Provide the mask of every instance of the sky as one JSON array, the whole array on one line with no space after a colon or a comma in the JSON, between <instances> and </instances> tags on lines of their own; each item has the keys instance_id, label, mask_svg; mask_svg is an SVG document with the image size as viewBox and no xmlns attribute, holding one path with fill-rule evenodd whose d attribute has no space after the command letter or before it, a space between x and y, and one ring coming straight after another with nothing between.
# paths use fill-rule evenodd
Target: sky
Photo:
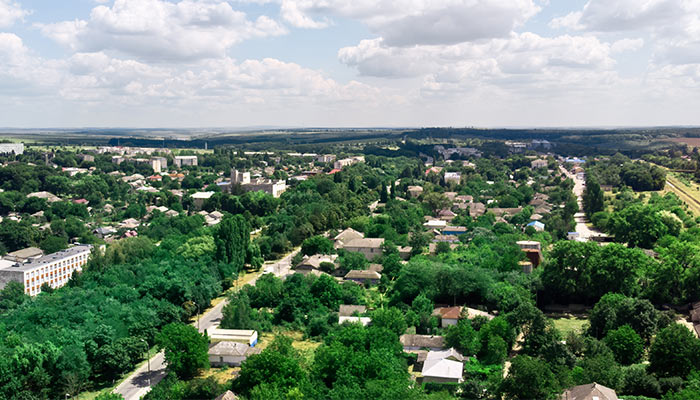
<instances>
[{"instance_id":1,"label":"sky","mask_svg":"<svg viewBox=\"0 0 700 400\"><path fill-rule=\"evenodd\" d=\"M409 127L432 126L473 127L550 127L700 125L700 0L59 0L0 0L0 126L22 128L101 127L180 128L273 126L286 127Z\"/></svg>"}]
</instances>

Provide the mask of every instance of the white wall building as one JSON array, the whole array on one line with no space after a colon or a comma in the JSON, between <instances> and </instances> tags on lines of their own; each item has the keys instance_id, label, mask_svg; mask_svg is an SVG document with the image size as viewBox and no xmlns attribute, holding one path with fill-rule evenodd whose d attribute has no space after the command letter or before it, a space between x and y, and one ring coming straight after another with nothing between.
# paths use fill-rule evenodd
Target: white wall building
<instances>
[{"instance_id":1,"label":"white wall building","mask_svg":"<svg viewBox=\"0 0 700 400\"><path fill-rule=\"evenodd\" d=\"M23 154L24 150L24 144L22 143L0 143L0 154L10 154L14 153L15 155L19 155Z\"/></svg>"},{"instance_id":2,"label":"white wall building","mask_svg":"<svg viewBox=\"0 0 700 400\"><path fill-rule=\"evenodd\" d=\"M174 159L174 163L176 167L180 168L184 166L196 166L198 165L198 161L197 156L192 155L194 156L175 156Z\"/></svg>"},{"instance_id":3,"label":"white wall building","mask_svg":"<svg viewBox=\"0 0 700 400\"><path fill-rule=\"evenodd\" d=\"M80 245L71 248L47 255L41 257L25 263L19 263L7 260L0 260L0 289L2 289L11 281L15 281L23 283L26 294L34 296L41 292L41 286L46 283L53 288L58 288L64 286L71 277L74 271L82 272L82 267L87 263L92 247L91 245Z\"/></svg>"}]
</instances>

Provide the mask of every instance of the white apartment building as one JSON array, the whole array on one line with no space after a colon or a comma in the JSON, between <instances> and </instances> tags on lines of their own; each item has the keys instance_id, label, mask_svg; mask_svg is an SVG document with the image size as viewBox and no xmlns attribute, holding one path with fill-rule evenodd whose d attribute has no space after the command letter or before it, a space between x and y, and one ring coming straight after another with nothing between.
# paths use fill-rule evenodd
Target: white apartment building
<instances>
[{"instance_id":1,"label":"white apartment building","mask_svg":"<svg viewBox=\"0 0 700 400\"><path fill-rule=\"evenodd\" d=\"M19 263L8 260L0 260L0 290L12 281L23 283L26 294L34 296L41 292L41 286L46 283L53 288L63 287L71 277L74 271L81 272L83 267L88 261L92 249L92 245L79 245L71 248L47 255L41 257L25 263Z\"/></svg>"},{"instance_id":2,"label":"white apartment building","mask_svg":"<svg viewBox=\"0 0 700 400\"><path fill-rule=\"evenodd\" d=\"M365 160L364 156L357 156L349 158L348 158L335 161L334 166L335 169L342 169L343 167L352 165L360 162L364 162Z\"/></svg>"},{"instance_id":3,"label":"white apartment building","mask_svg":"<svg viewBox=\"0 0 700 400\"><path fill-rule=\"evenodd\" d=\"M14 153L15 155L19 155L23 154L24 150L24 144L22 143L0 143L0 154L10 154Z\"/></svg>"},{"instance_id":4,"label":"white apartment building","mask_svg":"<svg viewBox=\"0 0 700 400\"><path fill-rule=\"evenodd\" d=\"M179 168L183 167L184 166L196 166L198 165L198 161L197 156L192 155L194 156L178 156L174 157L174 164Z\"/></svg>"}]
</instances>

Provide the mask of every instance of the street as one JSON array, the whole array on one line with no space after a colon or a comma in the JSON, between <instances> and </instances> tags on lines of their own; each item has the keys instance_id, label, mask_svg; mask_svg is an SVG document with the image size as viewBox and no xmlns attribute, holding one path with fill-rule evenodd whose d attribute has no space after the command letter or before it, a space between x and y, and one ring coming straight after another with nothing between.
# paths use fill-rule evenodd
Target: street
<instances>
[{"instance_id":1,"label":"street","mask_svg":"<svg viewBox=\"0 0 700 400\"><path fill-rule=\"evenodd\" d=\"M112 392L121 394L125 400L138 400L143 396L150 391L152 387L162 380L166 376L167 371L163 352L159 352L150 359L150 375L148 363L139 368L134 372ZM276 276L280 277L284 277L288 275L291 269L291 259L300 251L296 248L293 252L278 261L264 265L260 272L256 272L254 278L246 283L254 285L260 276L267 272L272 273ZM207 329L219 324L223 316L222 311L226 304L228 304L228 298L224 300L209 310L205 312L199 320L199 325L196 320L192 325L199 326L199 331L203 332Z\"/></svg>"},{"instance_id":2,"label":"street","mask_svg":"<svg viewBox=\"0 0 700 400\"><path fill-rule=\"evenodd\" d=\"M590 228L587 224L587 219L583 211L583 202L582 198L585 188L585 184L584 180L569 172L564 167L560 165L560 171L574 181L574 185L573 192L577 199L579 211L574 216L575 224L576 222L575 230L578 234L578 241L588 241L593 237L602 235L602 233Z\"/></svg>"}]
</instances>

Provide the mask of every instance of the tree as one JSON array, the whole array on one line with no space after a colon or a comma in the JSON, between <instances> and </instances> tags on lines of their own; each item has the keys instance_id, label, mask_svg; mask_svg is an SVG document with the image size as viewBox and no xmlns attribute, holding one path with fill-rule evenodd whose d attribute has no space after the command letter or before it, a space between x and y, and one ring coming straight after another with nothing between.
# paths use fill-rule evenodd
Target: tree
<instances>
[{"instance_id":1,"label":"tree","mask_svg":"<svg viewBox=\"0 0 700 400\"><path fill-rule=\"evenodd\" d=\"M304 255L327 254L332 254L334 250L333 242L327 238L321 235L317 235L304 240L301 247L301 251Z\"/></svg>"},{"instance_id":2,"label":"tree","mask_svg":"<svg viewBox=\"0 0 700 400\"><path fill-rule=\"evenodd\" d=\"M545 400L550 399L554 399L560 390L558 382L546 363L538 359L523 355L519 355L512 360L511 366L507 376L502 383L502 390L506 399L511 399L515 400L526 399L531 400L540 399Z\"/></svg>"},{"instance_id":3,"label":"tree","mask_svg":"<svg viewBox=\"0 0 700 400\"><path fill-rule=\"evenodd\" d=\"M272 344L259 354L249 357L241 367L240 375L233 383L235 392L246 395L256 387L263 384L267 384L273 387L288 390L302 385L308 381L308 376L301 366L298 354L291 345L292 339L285 336L277 336Z\"/></svg>"},{"instance_id":4,"label":"tree","mask_svg":"<svg viewBox=\"0 0 700 400\"><path fill-rule=\"evenodd\" d=\"M227 329L253 329L253 323L251 317L251 308L249 299L245 292L239 292L231 294L229 303L224 308L222 311L222 315L221 327Z\"/></svg>"},{"instance_id":5,"label":"tree","mask_svg":"<svg viewBox=\"0 0 700 400\"><path fill-rule=\"evenodd\" d=\"M209 368L208 354L208 339L205 334L200 334L194 327L180 323L173 323L165 326L156 338L156 342L160 348L164 349L165 355L165 359L169 369L182 379L189 379L196 375L199 370Z\"/></svg>"},{"instance_id":6,"label":"tree","mask_svg":"<svg viewBox=\"0 0 700 400\"><path fill-rule=\"evenodd\" d=\"M624 325L619 328L608 332L604 339L605 344L611 349L615 357L615 360L621 364L626 365L634 364L640 361L644 348L642 338L628 325Z\"/></svg>"},{"instance_id":7,"label":"tree","mask_svg":"<svg viewBox=\"0 0 700 400\"><path fill-rule=\"evenodd\" d=\"M588 174L586 178L586 188L583 194L583 208L589 218L595 213L604 210L604 196L599 184L593 174Z\"/></svg>"},{"instance_id":8,"label":"tree","mask_svg":"<svg viewBox=\"0 0 700 400\"><path fill-rule=\"evenodd\" d=\"M457 325L448 326L445 338L446 342L449 347L454 347L466 356L476 356L480 351L482 345L477 331L475 331L468 319L460 319Z\"/></svg>"},{"instance_id":9,"label":"tree","mask_svg":"<svg viewBox=\"0 0 700 400\"><path fill-rule=\"evenodd\" d=\"M694 369L700 367L700 362L697 356L700 352L700 341L683 325L674 323L660 331L653 342L649 351L650 371L662 377L669 377L676 376L684 378Z\"/></svg>"},{"instance_id":10,"label":"tree","mask_svg":"<svg viewBox=\"0 0 700 400\"><path fill-rule=\"evenodd\" d=\"M589 331L591 335L597 338L602 338L606 336L609 331L616 329L624 325L628 325L645 340L649 341L657 329L658 319L658 313L649 301L634 298L630 298L620 294L611 293L602 297L590 312L589 318L590 326Z\"/></svg>"},{"instance_id":11,"label":"tree","mask_svg":"<svg viewBox=\"0 0 700 400\"><path fill-rule=\"evenodd\" d=\"M403 312L397 308L393 307L388 308L381 308L374 311L371 315L372 325L375 326L385 328L399 335L404 334L407 328L407 324Z\"/></svg>"},{"instance_id":12,"label":"tree","mask_svg":"<svg viewBox=\"0 0 700 400\"><path fill-rule=\"evenodd\" d=\"M50 236L40 242L39 247L43 250L45 254L51 254L67 248L67 241L65 237L61 236Z\"/></svg>"},{"instance_id":13,"label":"tree","mask_svg":"<svg viewBox=\"0 0 700 400\"><path fill-rule=\"evenodd\" d=\"M232 264L240 268L244 265L249 244L250 238L250 230L245 219L240 215L235 216L227 215L217 226L214 232L214 237L217 251L216 253L217 259L226 263Z\"/></svg>"}]
</instances>

